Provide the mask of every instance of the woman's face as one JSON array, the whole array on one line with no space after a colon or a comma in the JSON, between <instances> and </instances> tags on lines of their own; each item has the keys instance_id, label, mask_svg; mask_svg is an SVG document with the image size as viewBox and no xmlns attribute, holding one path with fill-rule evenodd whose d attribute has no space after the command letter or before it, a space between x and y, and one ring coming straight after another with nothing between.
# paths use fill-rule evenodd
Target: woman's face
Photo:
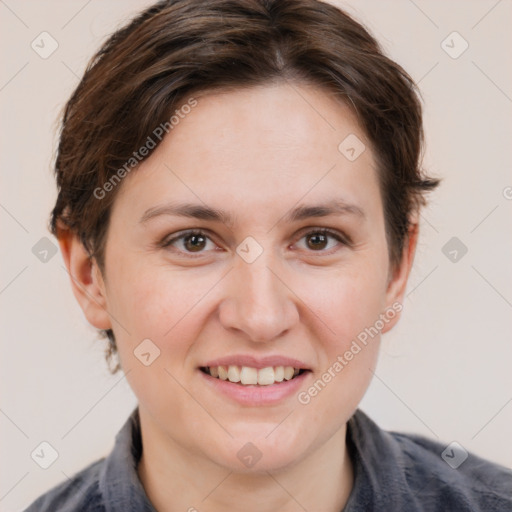
<instances>
[{"instance_id":1,"label":"woman's face","mask_svg":"<svg viewBox=\"0 0 512 512\"><path fill-rule=\"evenodd\" d=\"M196 97L197 103L144 162L123 180L112 211L106 248L104 280L98 281L108 312L94 317L97 327L113 326L122 366L139 401L141 413L156 434L195 455L236 471L280 469L311 454L345 425L367 389L377 357L381 332L389 329L396 322L408 269L390 276L383 208L373 153L349 108L312 86L279 84ZM225 366L240 366L247 383L259 378L267 385L234 383L206 374L203 368ZM306 370L291 380L268 384L273 379L283 379L281 365ZM252 466L246 455L262 458ZM229 377L236 381L236 370L229 370ZM186 236L189 229L200 233Z\"/></svg>"}]
</instances>

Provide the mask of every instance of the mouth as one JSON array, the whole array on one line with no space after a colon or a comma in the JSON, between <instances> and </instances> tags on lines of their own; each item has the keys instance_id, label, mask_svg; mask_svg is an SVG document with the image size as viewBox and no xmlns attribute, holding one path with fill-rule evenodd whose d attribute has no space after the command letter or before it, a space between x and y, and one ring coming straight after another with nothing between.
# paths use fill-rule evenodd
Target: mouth
<instances>
[{"instance_id":1,"label":"mouth","mask_svg":"<svg viewBox=\"0 0 512 512\"><path fill-rule=\"evenodd\" d=\"M247 366L229 365L230 366L221 365L219 366L205 366L198 368L205 374L215 379L226 381L243 386L260 386L262 387L276 385L292 380L307 372L311 371L303 368L296 368L292 366L270 366L262 368L256 368Z\"/></svg>"}]
</instances>

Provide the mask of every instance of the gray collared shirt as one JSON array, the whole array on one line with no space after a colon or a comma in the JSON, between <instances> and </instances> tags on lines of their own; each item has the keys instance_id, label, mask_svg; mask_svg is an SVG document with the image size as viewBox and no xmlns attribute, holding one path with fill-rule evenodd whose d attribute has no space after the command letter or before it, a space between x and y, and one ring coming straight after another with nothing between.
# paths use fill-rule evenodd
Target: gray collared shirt
<instances>
[{"instance_id":1,"label":"gray collared shirt","mask_svg":"<svg viewBox=\"0 0 512 512\"><path fill-rule=\"evenodd\" d=\"M436 511L477 512L512 512L512 471L471 454L455 469L460 461L460 453L449 449L445 452L446 446L419 436L387 432L381 429L359 409L348 422L347 435L347 445L354 467L354 486L343 512L397 511L416 512ZM136 408L118 434L112 452L106 457L85 468L71 479L55 487L37 499L25 512L69 512L73 511L102 512L156 512L145 492L137 472L137 467L142 451L139 416Z\"/></svg>"}]
</instances>

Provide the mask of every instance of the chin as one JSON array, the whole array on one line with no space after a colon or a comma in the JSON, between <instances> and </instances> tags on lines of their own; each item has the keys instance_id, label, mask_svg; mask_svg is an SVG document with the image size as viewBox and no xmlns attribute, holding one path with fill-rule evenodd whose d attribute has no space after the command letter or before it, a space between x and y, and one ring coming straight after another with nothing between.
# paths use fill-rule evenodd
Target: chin
<instances>
[{"instance_id":1,"label":"chin","mask_svg":"<svg viewBox=\"0 0 512 512\"><path fill-rule=\"evenodd\" d=\"M256 474L283 470L297 463L299 459L306 455L307 449L304 445L304 439L299 442L290 431L283 430L279 436L275 431L266 437L276 427L275 423L271 428L257 429L258 435L250 436L247 431L251 432L256 429L246 429L246 434L242 437L231 439L223 446L221 451L210 453L210 458L216 463L235 473Z\"/></svg>"},{"instance_id":2,"label":"chin","mask_svg":"<svg viewBox=\"0 0 512 512\"><path fill-rule=\"evenodd\" d=\"M238 457L232 458L222 458L216 462L230 471L234 473L248 475L264 475L268 473L276 473L288 469L298 462L296 453L289 453L276 456L275 454L262 455L259 460L255 459L252 462L247 459L247 454L242 457L247 461L241 462Z\"/></svg>"}]
</instances>

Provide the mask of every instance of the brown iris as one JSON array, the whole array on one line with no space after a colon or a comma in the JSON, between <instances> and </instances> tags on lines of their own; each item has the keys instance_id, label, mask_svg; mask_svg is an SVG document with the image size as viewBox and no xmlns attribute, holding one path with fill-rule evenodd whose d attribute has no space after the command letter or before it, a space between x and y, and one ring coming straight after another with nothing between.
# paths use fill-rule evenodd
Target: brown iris
<instances>
[{"instance_id":1,"label":"brown iris","mask_svg":"<svg viewBox=\"0 0 512 512\"><path fill-rule=\"evenodd\" d=\"M327 244L328 236L324 234L320 233L314 233L316 234L308 235L308 246L312 249L321 249L325 248L326 244Z\"/></svg>"}]
</instances>

